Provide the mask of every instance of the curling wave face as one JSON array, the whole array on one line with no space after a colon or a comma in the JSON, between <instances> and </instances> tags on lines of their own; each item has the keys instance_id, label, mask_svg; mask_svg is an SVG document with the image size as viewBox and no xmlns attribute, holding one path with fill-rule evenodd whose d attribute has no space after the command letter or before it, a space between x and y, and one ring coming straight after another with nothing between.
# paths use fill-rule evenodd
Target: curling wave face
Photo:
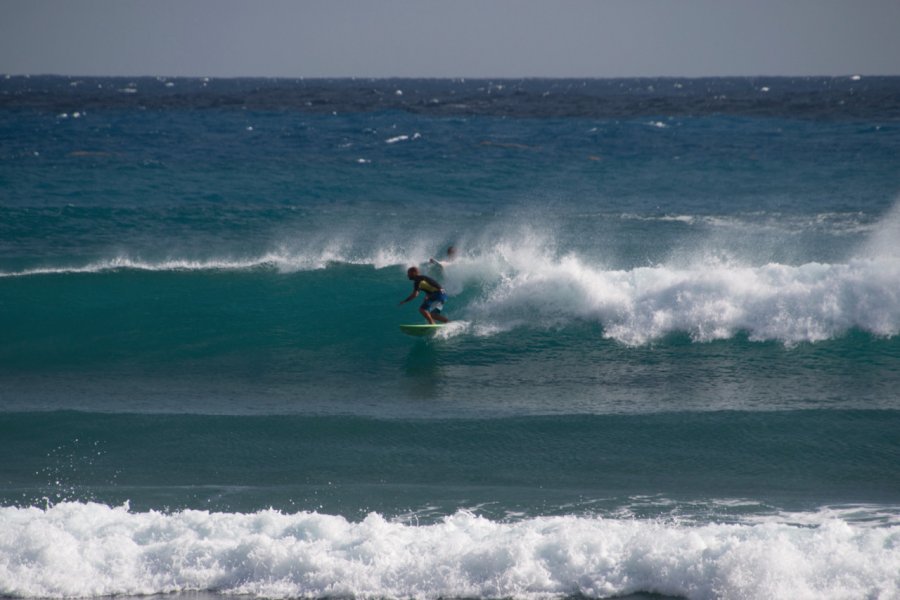
<instances>
[{"instance_id":1,"label":"curling wave face","mask_svg":"<svg viewBox=\"0 0 900 600\"><path fill-rule=\"evenodd\" d=\"M606 337L628 345L642 345L675 334L688 334L693 341L708 342L746 334L753 341L777 341L789 344L835 339L854 329L887 338L900 332L900 260L891 254L893 243L884 235L871 237L863 250L845 262L767 263L759 264L700 253L699 258L680 258L649 266L610 269L597 257L577 251L560 252L542 236L524 231L518 241L474 242L465 254L438 274L453 298L454 319L466 322L454 334L492 335L519 328L557 328L585 322L601 326ZM6 279L34 276L111 275L144 272L199 274L218 272L240 277L245 272L270 272L272 277L295 277L300 290L307 272L322 271L329 285L344 285L348 267L372 268L380 286L402 285L401 271L409 264L427 263L426 244L419 239L406 247L395 243L361 249L335 241L322 248L285 246L248 258L168 258L154 261L123 256L72 266L44 266L0 273ZM102 285L102 278L90 284Z\"/></svg>"}]
</instances>

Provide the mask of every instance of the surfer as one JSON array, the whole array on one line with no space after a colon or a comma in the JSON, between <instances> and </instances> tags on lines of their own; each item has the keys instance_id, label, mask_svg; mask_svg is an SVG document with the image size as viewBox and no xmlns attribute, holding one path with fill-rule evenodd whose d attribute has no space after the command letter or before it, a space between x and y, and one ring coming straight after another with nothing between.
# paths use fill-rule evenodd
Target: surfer
<instances>
[{"instance_id":1,"label":"surfer","mask_svg":"<svg viewBox=\"0 0 900 600\"><path fill-rule=\"evenodd\" d=\"M450 246L447 250L447 255L444 263L439 262L434 258L429 258L429 263L438 266L442 271L445 265L455 260L456 256L456 250L454 246Z\"/></svg>"},{"instance_id":2,"label":"surfer","mask_svg":"<svg viewBox=\"0 0 900 600\"><path fill-rule=\"evenodd\" d=\"M424 300L419 309L420 314L431 324L434 325L436 320L446 324L449 320L441 314L444 302L447 300L447 296L440 283L430 277L420 274L418 268L414 266L407 269L407 278L413 281L413 291L409 296L400 302L401 305L412 300L417 297L420 291L424 291L426 295Z\"/></svg>"}]
</instances>

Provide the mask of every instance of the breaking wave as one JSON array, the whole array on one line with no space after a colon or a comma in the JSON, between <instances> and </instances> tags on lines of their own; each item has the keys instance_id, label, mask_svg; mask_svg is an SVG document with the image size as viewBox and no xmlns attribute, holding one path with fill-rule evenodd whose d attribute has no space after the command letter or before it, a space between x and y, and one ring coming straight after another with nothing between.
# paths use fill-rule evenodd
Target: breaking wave
<instances>
[{"instance_id":1,"label":"breaking wave","mask_svg":"<svg viewBox=\"0 0 900 600\"><path fill-rule=\"evenodd\" d=\"M286 514L271 510L248 514L195 511L134 513L127 506L111 507L99 504L66 503L47 508L0 508L0 594L15 598L87 597L205 591L276 598L298 597L435 598L445 597L548 598L576 594L596 598L639 592L651 592L690 598L896 598L900 583L900 531L896 526L864 527L824 514L810 513L804 526L785 523L684 525L668 522L568 516L532 518L514 522L496 522L462 511L437 523L425 526L390 521L374 513L359 522L316 512Z\"/></svg>"},{"instance_id":2,"label":"breaking wave","mask_svg":"<svg viewBox=\"0 0 900 600\"><path fill-rule=\"evenodd\" d=\"M121 256L74 266L42 266L0 273L3 278L130 271L227 271L269 270L278 275L299 275L309 271L334 272L333 285L346 286L346 266L369 267L385 285L406 285L402 271L409 264L422 264L441 280L452 297L453 318L472 326L457 328L456 334L492 335L519 328L557 328L587 322L602 327L603 335L628 345L646 344L673 334L687 334L694 341L705 342L745 335L752 341L778 341L788 344L834 339L855 330L886 338L900 334L900 256L895 248L900 235L900 208L896 208L880 221L845 261L811 261L792 264L736 257L716 241L714 246L674 251L670 257L648 266L611 266L603 251L586 246L559 249L555 236L524 227L514 231L481 231L481 237L464 240L457 260L441 269L428 265L429 252L435 252L434 240L412 239L401 243L389 238L361 245L336 234L326 243L320 238L305 244L283 244L268 252L244 258L167 258L154 261Z\"/></svg>"}]
</instances>

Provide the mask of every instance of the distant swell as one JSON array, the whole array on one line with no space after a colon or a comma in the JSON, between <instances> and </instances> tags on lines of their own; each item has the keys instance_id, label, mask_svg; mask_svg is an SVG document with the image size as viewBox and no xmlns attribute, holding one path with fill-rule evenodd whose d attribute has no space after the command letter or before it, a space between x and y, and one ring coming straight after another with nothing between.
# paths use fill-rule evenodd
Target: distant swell
<instances>
[{"instance_id":1,"label":"distant swell","mask_svg":"<svg viewBox=\"0 0 900 600\"><path fill-rule=\"evenodd\" d=\"M461 511L434 525L418 526L388 521L374 513L360 522L318 513L285 514L270 510L251 514L211 513L200 511L132 513L125 507L69 503L46 509L0 508L0 595L23 598L137 595L203 590L277 598L298 597L430 598L453 597L514 598L547 598L578 594L593 598L648 591L692 598L896 598L900 584L900 531L895 527L862 527L823 515L803 527L781 523L687 526L670 523L565 516L500 523Z\"/></svg>"}]
</instances>

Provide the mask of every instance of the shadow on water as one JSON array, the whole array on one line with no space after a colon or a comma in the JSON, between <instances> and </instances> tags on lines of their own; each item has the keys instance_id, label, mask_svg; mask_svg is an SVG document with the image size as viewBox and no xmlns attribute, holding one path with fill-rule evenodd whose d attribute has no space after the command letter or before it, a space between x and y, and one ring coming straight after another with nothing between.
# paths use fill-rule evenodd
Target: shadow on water
<instances>
[{"instance_id":1,"label":"shadow on water","mask_svg":"<svg viewBox=\"0 0 900 600\"><path fill-rule=\"evenodd\" d=\"M437 395L442 372L441 368L438 362L438 354L434 344L426 340L416 340L406 356L404 367L404 373L406 377L406 387L412 396L418 398L432 398Z\"/></svg>"}]
</instances>

